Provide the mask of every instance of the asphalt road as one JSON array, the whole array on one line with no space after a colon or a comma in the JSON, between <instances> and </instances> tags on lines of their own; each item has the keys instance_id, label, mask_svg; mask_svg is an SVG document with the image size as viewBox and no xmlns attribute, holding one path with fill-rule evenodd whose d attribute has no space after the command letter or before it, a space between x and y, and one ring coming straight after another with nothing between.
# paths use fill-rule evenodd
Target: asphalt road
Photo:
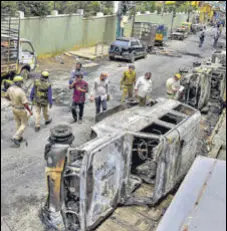
<instances>
[{"instance_id":1,"label":"asphalt road","mask_svg":"<svg viewBox=\"0 0 227 231\"><path fill-rule=\"evenodd\" d=\"M34 118L31 118L29 126L25 132L25 136L28 141L28 148L24 144L18 149L11 148L9 140L15 128L10 110L2 111L1 143L2 145L1 154L1 202L2 224L2 230L6 231L10 230L6 224L17 231L39 231L43 230L38 217L38 211L45 200L46 192L44 149L49 133L49 129L55 125L61 123L70 123L72 118L68 107L56 106L51 110L51 115L53 119L53 123L48 127L43 126L39 134L34 132ZM184 55L180 58L163 56L150 55L145 59L139 60L135 62L138 77L142 75L147 71L153 72L153 98L165 96L165 81L180 69L178 68L191 68L193 62L201 60L194 55ZM109 73L111 95L112 101L109 103L109 107L119 104L121 93L119 87L119 83L122 73L126 68L128 64L123 62L104 62L85 78L91 85L95 77L98 77L101 71L105 71ZM184 52L199 54L205 58L209 58L214 50L211 46L213 41L209 34L202 49L198 49L198 36L193 35L184 41L170 41L167 47ZM72 124L73 131L76 138L74 144L75 146L86 142L89 138L90 132L90 128L94 122L95 109L93 104L89 102L86 104L84 121L82 125ZM67 88L67 79L70 71L65 70L60 73L55 73L53 69L54 77L53 88Z\"/></svg>"}]
</instances>

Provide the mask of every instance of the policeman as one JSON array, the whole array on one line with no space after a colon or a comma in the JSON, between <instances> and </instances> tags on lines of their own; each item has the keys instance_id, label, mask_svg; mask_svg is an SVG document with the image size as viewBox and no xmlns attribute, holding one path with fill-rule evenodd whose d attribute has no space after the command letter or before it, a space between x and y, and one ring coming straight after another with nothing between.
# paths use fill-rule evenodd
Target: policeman
<instances>
[{"instance_id":1,"label":"policeman","mask_svg":"<svg viewBox=\"0 0 227 231\"><path fill-rule=\"evenodd\" d=\"M13 81L14 83L7 91L5 97L8 99L12 102L12 107L15 123L16 121L16 132L12 139L12 140L19 148L20 144L20 143L23 139L23 134L27 125L28 119L28 117L27 110L31 116L32 115L32 111L30 109L28 105L28 101L24 91L22 89L23 82L23 78L20 76L16 76Z\"/></svg>"},{"instance_id":2,"label":"policeman","mask_svg":"<svg viewBox=\"0 0 227 231\"><path fill-rule=\"evenodd\" d=\"M45 125L51 124L52 120L49 115L48 104L50 109L51 107L52 109L52 89L51 84L49 81L49 74L47 71L43 71L40 78L41 79L35 80L34 85L31 92L30 96L31 102L32 100L36 107L36 123L35 130L36 132L40 131L40 123L41 111L43 111L43 115L45 120Z\"/></svg>"},{"instance_id":3,"label":"policeman","mask_svg":"<svg viewBox=\"0 0 227 231\"><path fill-rule=\"evenodd\" d=\"M10 87L15 83L11 80L6 79L4 80L3 81L3 92L7 92L7 91L9 88Z\"/></svg>"},{"instance_id":4,"label":"policeman","mask_svg":"<svg viewBox=\"0 0 227 231\"><path fill-rule=\"evenodd\" d=\"M174 77L168 79L166 83L166 88L167 94L169 99L176 99L176 97L178 93L181 88L180 81L182 77L181 74L178 73L174 75Z\"/></svg>"},{"instance_id":5,"label":"policeman","mask_svg":"<svg viewBox=\"0 0 227 231\"><path fill-rule=\"evenodd\" d=\"M120 89L123 90L122 98L121 100L122 104L124 102L127 95L129 99L133 97L134 86L136 83L136 74L135 69L133 65L129 65L129 66L128 70L123 73L123 76L120 83Z\"/></svg>"}]
</instances>

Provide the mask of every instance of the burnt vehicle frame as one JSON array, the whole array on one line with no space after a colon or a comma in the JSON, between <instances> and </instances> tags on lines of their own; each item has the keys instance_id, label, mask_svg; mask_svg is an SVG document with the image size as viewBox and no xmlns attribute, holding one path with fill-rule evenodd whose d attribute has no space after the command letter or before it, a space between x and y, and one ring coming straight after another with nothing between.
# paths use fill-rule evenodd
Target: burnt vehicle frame
<instances>
[{"instance_id":1,"label":"burnt vehicle frame","mask_svg":"<svg viewBox=\"0 0 227 231\"><path fill-rule=\"evenodd\" d=\"M212 56L211 61L206 62L205 64L201 64L194 68L192 72L185 75L181 82L181 83L185 88L184 102L189 105L198 109L201 110L206 107L214 104L218 105L223 103L223 99L226 89L226 53L216 51Z\"/></svg>"},{"instance_id":2,"label":"burnt vehicle frame","mask_svg":"<svg viewBox=\"0 0 227 231\"><path fill-rule=\"evenodd\" d=\"M70 145L72 140L67 143L55 141L47 145L46 149L48 193L47 203L42 213L42 219L46 225L53 227L57 230L78 230L82 231L93 230L113 212L118 205L148 205L152 206L156 204L179 184L191 166L196 156L197 141L199 133L201 116L200 112L177 101L159 98L154 106L146 107L123 105L117 107L97 117L98 123L92 127L92 140L79 147L73 149ZM150 191L150 196L145 198L137 198L134 193L143 182L154 186L154 192Z\"/></svg>"}]
</instances>

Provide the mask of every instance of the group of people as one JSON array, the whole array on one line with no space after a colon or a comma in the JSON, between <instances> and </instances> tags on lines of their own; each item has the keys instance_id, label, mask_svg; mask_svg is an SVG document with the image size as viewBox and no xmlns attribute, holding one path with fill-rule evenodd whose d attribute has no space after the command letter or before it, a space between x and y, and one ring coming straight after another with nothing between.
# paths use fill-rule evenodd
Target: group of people
<instances>
[{"instance_id":1,"label":"group of people","mask_svg":"<svg viewBox=\"0 0 227 231\"><path fill-rule=\"evenodd\" d=\"M217 48L217 45L222 33L222 24L217 24L217 25L214 32L213 36L214 40L213 45L214 48ZM205 25L203 29L203 30L200 35L199 40L200 40L199 42L199 46L201 49L203 45L205 40L206 35L206 31L207 29Z\"/></svg>"},{"instance_id":2,"label":"group of people","mask_svg":"<svg viewBox=\"0 0 227 231\"><path fill-rule=\"evenodd\" d=\"M32 108L29 107L29 102L23 89L23 78L20 76L16 76L13 80L13 82L8 83L6 91L5 97L11 101L13 113L17 128L12 140L18 147L23 140L23 134L28 123L29 117L33 115ZM135 67L133 65L129 65L128 70L124 71L123 75L120 81L120 89L122 92L121 104L125 102L126 98L131 99L137 98L140 106L146 106L148 101L151 100L152 86L152 73L148 72L137 80ZM52 120L49 114L49 109L51 109L53 104L52 97L52 87L49 78L49 73L46 71L42 71L40 78L35 80L30 95L30 100L35 107L35 131L39 133L40 127L41 111L45 120L45 125L51 124ZM71 109L74 122L82 123L84 112L84 107L86 99L86 96L89 92L89 84L84 79L85 72L83 71L81 63L77 63L73 71L69 80L69 90L72 90L72 102ZM107 103L110 99L108 74L103 72L100 76L94 80L93 86L90 92L90 101L95 102L96 110L96 114L107 111ZM174 78L169 79L167 82L167 93L170 99L176 99L175 95L176 95L180 87L180 82L181 74L176 74Z\"/></svg>"},{"instance_id":3,"label":"group of people","mask_svg":"<svg viewBox=\"0 0 227 231\"><path fill-rule=\"evenodd\" d=\"M135 67L131 64L123 74L122 78L120 82L120 89L122 92L121 104L125 102L126 98L132 99L135 91L135 96L137 97L141 106L145 106L147 101L150 97L152 90L152 79L151 81L152 74L149 72L147 73L136 81L136 74ZM77 63L75 69L71 74L69 82L69 89L73 89L72 115L73 115L74 122L82 123L83 116L84 112L84 106L86 99L86 94L89 93L89 84L83 79L85 71L84 73L81 63ZM90 92L90 101L95 102L96 110L96 114L107 111L107 103L110 99L108 74L104 72L100 74L100 77L95 79L92 88Z\"/></svg>"},{"instance_id":4,"label":"group of people","mask_svg":"<svg viewBox=\"0 0 227 231\"><path fill-rule=\"evenodd\" d=\"M12 109L14 117L16 124L16 132L12 139L15 145L19 147L21 142L23 141L23 134L26 128L29 118L29 117L33 115L32 109L29 106L29 101L23 89L23 77L19 76L15 76L12 82L8 82L8 83L5 95L5 99L6 98L11 101ZM30 96L30 100L32 101L36 108L36 121L35 130L37 133L40 129L41 110L43 113L46 125L51 124L52 120L49 115L49 108L51 108L53 104L52 99L52 89L51 84L49 81L49 72L44 71L39 79L35 80L31 92Z\"/></svg>"}]
</instances>

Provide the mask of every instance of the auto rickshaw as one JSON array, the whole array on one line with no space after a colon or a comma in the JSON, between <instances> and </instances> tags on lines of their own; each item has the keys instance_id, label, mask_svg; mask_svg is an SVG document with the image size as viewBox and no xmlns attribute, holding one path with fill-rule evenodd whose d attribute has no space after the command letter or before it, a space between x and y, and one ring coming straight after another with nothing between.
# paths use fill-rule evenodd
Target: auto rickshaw
<instances>
[{"instance_id":1,"label":"auto rickshaw","mask_svg":"<svg viewBox=\"0 0 227 231\"><path fill-rule=\"evenodd\" d=\"M157 25L156 35L155 37L155 41L156 45L163 45L163 41L167 38L167 32L168 28L164 25Z\"/></svg>"}]
</instances>

